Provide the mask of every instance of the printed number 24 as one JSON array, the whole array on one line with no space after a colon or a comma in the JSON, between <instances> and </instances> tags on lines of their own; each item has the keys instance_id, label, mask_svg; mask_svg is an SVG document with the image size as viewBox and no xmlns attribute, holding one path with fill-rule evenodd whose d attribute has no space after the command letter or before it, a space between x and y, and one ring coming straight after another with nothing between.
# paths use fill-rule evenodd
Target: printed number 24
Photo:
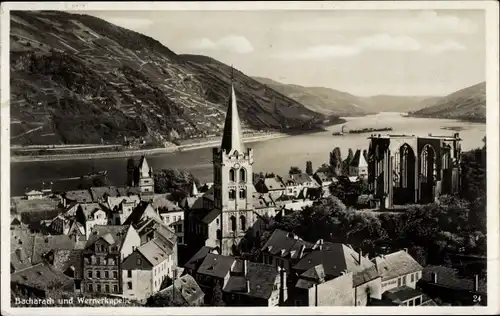
<instances>
[{"instance_id":1,"label":"printed number 24","mask_svg":"<svg viewBox=\"0 0 500 316\"><path fill-rule=\"evenodd\" d=\"M479 295L473 295L473 302L476 303L481 302L481 296Z\"/></svg>"}]
</instances>

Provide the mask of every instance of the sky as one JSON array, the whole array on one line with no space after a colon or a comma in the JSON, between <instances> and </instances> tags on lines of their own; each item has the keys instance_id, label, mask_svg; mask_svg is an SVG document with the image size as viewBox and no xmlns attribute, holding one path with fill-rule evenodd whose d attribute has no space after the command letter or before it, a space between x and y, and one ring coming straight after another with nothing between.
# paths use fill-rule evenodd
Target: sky
<instances>
[{"instance_id":1,"label":"sky","mask_svg":"<svg viewBox=\"0 0 500 316\"><path fill-rule=\"evenodd\" d=\"M265 77L284 83L331 88L361 96L386 94L391 95L411 95L442 96L483 81L486 77L485 11L477 10L370 10L316 10L312 11L105 11L79 12L93 15L118 25L144 34L154 38L178 54L203 54L235 67L248 75Z\"/></svg>"}]
</instances>

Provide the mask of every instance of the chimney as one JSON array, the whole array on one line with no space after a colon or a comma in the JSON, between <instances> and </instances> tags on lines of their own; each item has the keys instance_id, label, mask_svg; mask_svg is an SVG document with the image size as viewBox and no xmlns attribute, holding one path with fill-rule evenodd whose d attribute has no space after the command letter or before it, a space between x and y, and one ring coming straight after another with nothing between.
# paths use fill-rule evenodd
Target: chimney
<instances>
[{"instance_id":1,"label":"chimney","mask_svg":"<svg viewBox=\"0 0 500 316\"><path fill-rule=\"evenodd\" d=\"M246 293L249 293L250 291L250 280L248 279L246 279Z\"/></svg>"},{"instance_id":2,"label":"chimney","mask_svg":"<svg viewBox=\"0 0 500 316\"><path fill-rule=\"evenodd\" d=\"M473 290L474 292L478 292L479 288L479 275L476 274L474 278L474 285Z\"/></svg>"},{"instance_id":3,"label":"chimney","mask_svg":"<svg viewBox=\"0 0 500 316\"><path fill-rule=\"evenodd\" d=\"M247 277L248 270L248 266L247 268L248 264L246 259L244 260L243 261L243 273L244 277Z\"/></svg>"},{"instance_id":4,"label":"chimney","mask_svg":"<svg viewBox=\"0 0 500 316\"><path fill-rule=\"evenodd\" d=\"M358 261L361 266L362 256L362 251L363 250L359 249L359 256Z\"/></svg>"},{"instance_id":5,"label":"chimney","mask_svg":"<svg viewBox=\"0 0 500 316\"><path fill-rule=\"evenodd\" d=\"M437 276L437 272L432 272L431 275L432 279L431 281L432 283L436 283L437 285L437 279L438 281Z\"/></svg>"}]
</instances>

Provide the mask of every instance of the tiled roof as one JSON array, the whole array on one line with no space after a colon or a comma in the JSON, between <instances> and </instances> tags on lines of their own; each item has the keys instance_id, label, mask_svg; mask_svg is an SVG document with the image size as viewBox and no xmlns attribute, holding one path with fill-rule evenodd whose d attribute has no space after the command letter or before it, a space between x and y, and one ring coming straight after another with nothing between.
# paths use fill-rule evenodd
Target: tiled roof
<instances>
[{"instance_id":1,"label":"tiled roof","mask_svg":"<svg viewBox=\"0 0 500 316\"><path fill-rule=\"evenodd\" d=\"M290 177L286 179L285 182L292 182L296 184L302 185L307 182L315 182L313 178L307 174L305 173L301 173L299 174L295 174L288 176Z\"/></svg>"},{"instance_id":2,"label":"tiled roof","mask_svg":"<svg viewBox=\"0 0 500 316\"><path fill-rule=\"evenodd\" d=\"M11 274L11 282L13 282L24 285L43 290L52 289L62 289L74 286L73 285L73 280L65 275L63 273L53 269L49 265L41 263L30 268Z\"/></svg>"},{"instance_id":3,"label":"tiled roof","mask_svg":"<svg viewBox=\"0 0 500 316\"><path fill-rule=\"evenodd\" d=\"M95 212L100 210L105 211L103 206L101 204L97 203L83 203L78 205L80 206L79 207L82 211L86 218L87 217L93 215Z\"/></svg>"},{"instance_id":4,"label":"tiled roof","mask_svg":"<svg viewBox=\"0 0 500 316\"><path fill-rule=\"evenodd\" d=\"M89 203L93 201L92 196L89 190L74 190L70 191L67 191L64 195L66 199L74 201L80 203Z\"/></svg>"},{"instance_id":5,"label":"tiled roof","mask_svg":"<svg viewBox=\"0 0 500 316\"><path fill-rule=\"evenodd\" d=\"M120 196L124 197L129 195L139 195L140 193L140 189L137 187L118 187L117 190Z\"/></svg>"},{"instance_id":6,"label":"tiled roof","mask_svg":"<svg viewBox=\"0 0 500 316\"><path fill-rule=\"evenodd\" d=\"M463 290L467 290L472 291L474 287L475 278L466 278L460 277L455 269L444 266L426 266L422 271L422 280L428 282L432 282L432 273L437 273L437 284L451 289ZM479 279L478 292L486 294L487 292L487 283L485 279Z\"/></svg>"},{"instance_id":7,"label":"tiled roof","mask_svg":"<svg viewBox=\"0 0 500 316\"><path fill-rule=\"evenodd\" d=\"M381 256L374 258L377 269L383 281L389 280L393 278L401 276L418 271L422 270L424 268L414 259L406 251L402 250L380 257Z\"/></svg>"},{"instance_id":8,"label":"tiled roof","mask_svg":"<svg viewBox=\"0 0 500 316\"><path fill-rule=\"evenodd\" d=\"M11 264L15 271L17 271L25 269L31 266L32 265L31 260L31 258L27 252L22 248L17 248L17 249L11 252L10 260Z\"/></svg>"},{"instance_id":9,"label":"tiled roof","mask_svg":"<svg viewBox=\"0 0 500 316\"><path fill-rule=\"evenodd\" d=\"M269 191L276 190L284 190L285 188L285 186L283 182L279 178L275 177L271 178L266 178L264 179L264 183L266 187Z\"/></svg>"},{"instance_id":10,"label":"tiled roof","mask_svg":"<svg viewBox=\"0 0 500 316\"><path fill-rule=\"evenodd\" d=\"M203 199L209 197L204 195L202 196L188 196L182 199L180 203L179 203L182 208L187 209L199 209L203 208Z\"/></svg>"},{"instance_id":11,"label":"tiled roof","mask_svg":"<svg viewBox=\"0 0 500 316\"><path fill-rule=\"evenodd\" d=\"M109 196L107 199L107 206L109 210L113 211L116 206L119 210L122 203L134 203L138 204L140 201L140 197L137 195L133 195L129 196L119 196L115 197Z\"/></svg>"},{"instance_id":12,"label":"tiled roof","mask_svg":"<svg viewBox=\"0 0 500 316\"><path fill-rule=\"evenodd\" d=\"M165 297L166 296L171 298L175 300L174 305L177 306L189 306L197 301L202 300L205 295L201 289L198 284L192 276L187 274L175 280L173 284L165 289L159 292L157 295ZM175 295L173 295L173 291L175 291Z\"/></svg>"},{"instance_id":13,"label":"tiled roof","mask_svg":"<svg viewBox=\"0 0 500 316\"><path fill-rule=\"evenodd\" d=\"M421 292L415 289L411 288L407 286L400 286L402 287L393 288L383 293L383 296L398 304L415 297L421 296L422 294Z\"/></svg>"},{"instance_id":14,"label":"tiled roof","mask_svg":"<svg viewBox=\"0 0 500 316\"><path fill-rule=\"evenodd\" d=\"M130 227L127 225L95 225L92 230L86 243L85 248L87 248L94 244L99 238L106 236L110 236L111 238L107 238L108 243L112 239L113 243L119 247L121 247L121 244L125 238L127 231Z\"/></svg>"},{"instance_id":15,"label":"tiled roof","mask_svg":"<svg viewBox=\"0 0 500 316\"><path fill-rule=\"evenodd\" d=\"M252 194L253 204L254 208L266 208L275 206L275 203L272 197L272 193L258 193L256 192Z\"/></svg>"},{"instance_id":16,"label":"tiled roof","mask_svg":"<svg viewBox=\"0 0 500 316\"><path fill-rule=\"evenodd\" d=\"M126 225L133 224L131 225L136 225L147 218L146 215L146 211L148 208L155 214L157 213L156 212L149 202L148 203L143 201L137 205L129 216L124 223Z\"/></svg>"},{"instance_id":17,"label":"tiled roof","mask_svg":"<svg viewBox=\"0 0 500 316\"><path fill-rule=\"evenodd\" d=\"M196 270L197 270L205 258L209 253L213 253L214 249L214 248L206 246L204 246L190 258L184 266L189 269Z\"/></svg>"},{"instance_id":18,"label":"tiled roof","mask_svg":"<svg viewBox=\"0 0 500 316\"><path fill-rule=\"evenodd\" d=\"M332 180L332 178L328 176L328 175L323 172L316 172L315 174L318 179L322 182L327 182Z\"/></svg>"},{"instance_id":19,"label":"tiled roof","mask_svg":"<svg viewBox=\"0 0 500 316\"><path fill-rule=\"evenodd\" d=\"M76 249L71 250L59 250L55 251L54 256L54 260L53 265L54 269L63 272L67 269L72 266L78 271L80 271L81 276L82 265L81 258L82 250Z\"/></svg>"},{"instance_id":20,"label":"tiled roof","mask_svg":"<svg viewBox=\"0 0 500 316\"><path fill-rule=\"evenodd\" d=\"M235 261L234 257L220 255L209 253L207 255L198 269L197 273L220 278L224 278L230 271L232 266Z\"/></svg>"},{"instance_id":21,"label":"tiled roof","mask_svg":"<svg viewBox=\"0 0 500 316\"><path fill-rule=\"evenodd\" d=\"M282 257L286 257L294 259L300 259L300 252L302 248L311 248L314 244L305 241L293 234L279 229L276 229L266 243L262 248L263 251L274 255L278 255Z\"/></svg>"},{"instance_id":22,"label":"tiled roof","mask_svg":"<svg viewBox=\"0 0 500 316\"><path fill-rule=\"evenodd\" d=\"M224 292L233 293L238 293L238 294L252 297L265 299L269 299L272 293L275 282L278 275L278 271L276 267L261 263L251 262L247 262L247 273L246 278L243 274L231 275L227 283L223 289ZM246 291L246 281L249 280L249 291Z\"/></svg>"},{"instance_id":23,"label":"tiled roof","mask_svg":"<svg viewBox=\"0 0 500 316\"><path fill-rule=\"evenodd\" d=\"M52 235L48 236L36 236L34 240L32 262L36 264L43 261L43 256L50 251L65 250L69 250L74 249L75 245L75 241L67 235Z\"/></svg>"},{"instance_id":24,"label":"tiled roof","mask_svg":"<svg viewBox=\"0 0 500 316\"><path fill-rule=\"evenodd\" d=\"M206 215L202 220L204 223L209 224L213 222L221 213L221 211L216 209L214 209Z\"/></svg>"},{"instance_id":25,"label":"tiled roof","mask_svg":"<svg viewBox=\"0 0 500 316\"><path fill-rule=\"evenodd\" d=\"M167 243L163 240L159 238L155 238L137 248L137 250L154 266L155 266L163 262L168 256L168 255L173 253L173 250L170 244Z\"/></svg>"},{"instance_id":26,"label":"tiled roof","mask_svg":"<svg viewBox=\"0 0 500 316\"><path fill-rule=\"evenodd\" d=\"M362 168L360 167L367 167L368 165L360 149L358 149L355 154L353 158L350 163L350 166Z\"/></svg>"},{"instance_id":27,"label":"tiled roof","mask_svg":"<svg viewBox=\"0 0 500 316\"><path fill-rule=\"evenodd\" d=\"M156 196L153 198L152 207L156 209L161 208L165 208L169 211L177 210L181 210L181 208L174 202L169 200L166 196L167 195L158 195L160 196ZM161 209L160 212L161 214Z\"/></svg>"},{"instance_id":28,"label":"tiled roof","mask_svg":"<svg viewBox=\"0 0 500 316\"><path fill-rule=\"evenodd\" d=\"M375 266L370 260L365 257L361 257L361 264L359 261L359 254L349 247L343 244L327 242L323 244L321 249L316 249L307 252L304 256L293 268L300 271L306 271L320 264L322 264L325 274L329 278L334 278L340 276L344 272L351 272L353 275L353 285L358 286L378 277L378 274Z\"/></svg>"},{"instance_id":29,"label":"tiled roof","mask_svg":"<svg viewBox=\"0 0 500 316\"><path fill-rule=\"evenodd\" d=\"M90 190L92 197L92 201L98 201L105 198L107 196L115 197L119 195L119 193L116 187L112 186L103 186L101 187L91 187Z\"/></svg>"},{"instance_id":30,"label":"tiled roof","mask_svg":"<svg viewBox=\"0 0 500 316\"><path fill-rule=\"evenodd\" d=\"M154 232L155 237L160 236L165 239L170 241L172 243L176 242L177 238L174 231L170 227L166 225L159 219L155 217L151 217L153 218L148 218L142 221L136 225L136 229L139 235L142 236L148 235L149 233Z\"/></svg>"},{"instance_id":31,"label":"tiled roof","mask_svg":"<svg viewBox=\"0 0 500 316\"><path fill-rule=\"evenodd\" d=\"M324 268L322 264L320 264L313 267L301 274L302 279L303 278L317 280L324 280L325 276L326 276L325 273Z\"/></svg>"}]
</instances>

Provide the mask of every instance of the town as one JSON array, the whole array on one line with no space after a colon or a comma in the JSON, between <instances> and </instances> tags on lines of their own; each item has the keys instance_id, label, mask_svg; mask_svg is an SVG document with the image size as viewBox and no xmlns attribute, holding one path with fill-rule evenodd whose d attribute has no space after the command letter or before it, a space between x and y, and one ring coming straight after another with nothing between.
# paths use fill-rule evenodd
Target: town
<instances>
[{"instance_id":1,"label":"town","mask_svg":"<svg viewBox=\"0 0 500 316\"><path fill-rule=\"evenodd\" d=\"M157 192L158 180L145 155L137 162L130 160L127 169L127 183L122 186L95 186L55 193L49 188L32 188L22 197L13 197L11 213L11 299L14 306L49 306L36 303L51 301L60 306L92 306L94 300L98 306L419 306L487 305L485 259L478 249L485 249L485 233L458 196L464 184L459 133L449 136L372 134L367 140L367 149L356 149L343 161L338 148L330 154L329 162L315 170L309 161L304 172L294 165L286 176L253 171L254 151L245 146L238 112L236 92L232 84L221 144L213 149L213 182L198 185L193 179L183 197ZM467 265L465 274L455 267L459 260L463 265L473 261L478 268ZM402 247L411 237L428 243ZM467 222L468 228L456 228L458 223ZM396 239L389 233L404 236ZM440 241L440 248L431 243Z\"/></svg>"}]
</instances>

